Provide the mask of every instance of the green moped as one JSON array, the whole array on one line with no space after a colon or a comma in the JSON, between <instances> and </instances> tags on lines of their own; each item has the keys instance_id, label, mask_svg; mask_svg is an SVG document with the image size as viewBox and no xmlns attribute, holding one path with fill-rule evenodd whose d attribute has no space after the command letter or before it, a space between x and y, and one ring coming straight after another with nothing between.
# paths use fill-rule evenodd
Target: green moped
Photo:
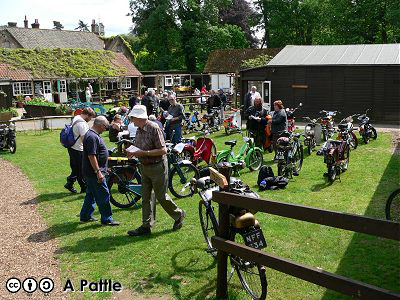
<instances>
[{"instance_id":1,"label":"green moped","mask_svg":"<svg viewBox=\"0 0 400 300\"><path fill-rule=\"evenodd\" d=\"M244 144L240 149L238 155L235 155L233 149L237 142L236 140L233 140L225 142L226 145L230 146L230 150L223 150L218 152L217 157L217 163L224 162L228 162L233 163L234 167L234 176L240 176L240 170L245 168L246 166L252 171L258 170L262 166L263 162L263 153L261 148L255 146L254 139L253 137L243 137Z\"/></svg>"}]
</instances>

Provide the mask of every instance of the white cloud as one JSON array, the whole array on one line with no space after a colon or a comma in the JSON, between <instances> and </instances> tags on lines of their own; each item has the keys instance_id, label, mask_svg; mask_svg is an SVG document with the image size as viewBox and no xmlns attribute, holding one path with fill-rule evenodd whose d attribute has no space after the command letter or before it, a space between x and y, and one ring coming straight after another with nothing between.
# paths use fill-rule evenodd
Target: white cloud
<instances>
[{"instance_id":1,"label":"white cloud","mask_svg":"<svg viewBox=\"0 0 400 300\"><path fill-rule=\"evenodd\" d=\"M30 25L35 19L39 19L40 27L49 29L53 28L53 20L60 21L66 30L75 30L80 19L90 26L92 19L102 22L105 27L106 36L109 36L124 33L128 33L132 25L131 18L125 15L129 12L129 0L71 0L65 1L43 0L0 0L0 25L4 25L8 22L18 22L19 27L23 26L24 15L26 15Z\"/></svg>"}]
</instances>

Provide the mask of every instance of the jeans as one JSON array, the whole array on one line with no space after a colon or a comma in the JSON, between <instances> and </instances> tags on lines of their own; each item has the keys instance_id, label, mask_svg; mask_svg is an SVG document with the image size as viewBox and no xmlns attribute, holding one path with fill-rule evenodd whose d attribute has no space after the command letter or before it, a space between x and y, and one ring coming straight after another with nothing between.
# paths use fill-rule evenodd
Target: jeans
<instances>
[{"instance_id":1,"label":"jeans","mask_svg":"<svg viewBox=\"0 0 400 300\"><path fill-rule=\"evenodd\" d=\"M170 137L171 141L173 144L177 144L181 142L182 136L182 125L178 125L178 126L170 128ZM174 131L174 134L171 133Z\"/></svg>"},{"instance_id":2,"label":"jeans","mask_svg":"<svg viewBox=\"0 0 400 300\"><path fill-rule=\"evenodd\" d=\"M83 152L75 150L71 148L68 148L68 150L70 161L71 174L67 177L67 184L72 187L75 181L78 181L79 184L82 189L85 189L85 184L82 173L82 160Z\"/></svg>"},{"instance_id":3,"label":"jeans","mask_svg":"<svg viewBox=\"0 0 400 300\"><path fill-rule=\"evenodd\" d=\"M86 194L80 214L80 219L83 221L87 221L92 217L97 203L101 217L101 222L104 223L108 222L112 220L112 212L110 202L109 203L110 195L107 185L105 177L102 183L97 183L97 176L92 177L86 177L86 183L87 187L86 190Z\"/></svg>"}]
</instances>

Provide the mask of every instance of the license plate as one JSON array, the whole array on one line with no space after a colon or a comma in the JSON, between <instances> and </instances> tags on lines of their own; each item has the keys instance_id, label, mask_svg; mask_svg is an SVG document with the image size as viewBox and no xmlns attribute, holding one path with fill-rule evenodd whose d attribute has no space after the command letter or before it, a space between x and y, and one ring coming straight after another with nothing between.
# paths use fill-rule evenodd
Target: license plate
<instances>
[{"instance_id":1,"label":"license plate","mask_svg":"<svg viewBox=\"0 0 400 300\"><path fill-rule=\"evenodd\" d=\"M244 242L245 240L245 245L256 249L261 249L267 247L267 244L263 235L263 233L261 229L256 229L252 231L244 234L243 233Z\"/></svg>"},{"instance_id":2,"label":"license plate","mask_svg":"<svg viewBox=\"0 0 400 300\"><path fill-rule=\"evenodd\" d=\"M276 157L276 159L281 160L285 159L284 158L284 155L283 154L279 154L279 152Z\"/></svg>"}]
</instances>

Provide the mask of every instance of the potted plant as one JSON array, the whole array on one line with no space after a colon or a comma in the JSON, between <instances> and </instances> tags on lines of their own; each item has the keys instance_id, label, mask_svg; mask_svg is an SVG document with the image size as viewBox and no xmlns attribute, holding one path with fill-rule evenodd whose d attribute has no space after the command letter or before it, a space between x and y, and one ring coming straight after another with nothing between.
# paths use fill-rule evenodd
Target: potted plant
<instances>
[{"instance_id":1,"label":"potted plant","mask_svg":"<svg viewBox=\"0 0 400 300\"><path fill-rule=\"evenodd\" d=\"M17 112L15 108L13 108L9 107L11 108L0 108L0 122L8 121L12 119L10 118L17 116Z\"/></svg>"},{"instance_id":2,"label":"potted plant","mask_svg":"<svg viewBox=\"0 0 400 300\"><path fill-rule=\"evenodd\" d=\"M33 98L30 100L28 100L24 106L28 117L35 117L52 116L56 115L56 109L57 105L53 102L49 102L43 98Z\"/></svg>"}]
</instances>

